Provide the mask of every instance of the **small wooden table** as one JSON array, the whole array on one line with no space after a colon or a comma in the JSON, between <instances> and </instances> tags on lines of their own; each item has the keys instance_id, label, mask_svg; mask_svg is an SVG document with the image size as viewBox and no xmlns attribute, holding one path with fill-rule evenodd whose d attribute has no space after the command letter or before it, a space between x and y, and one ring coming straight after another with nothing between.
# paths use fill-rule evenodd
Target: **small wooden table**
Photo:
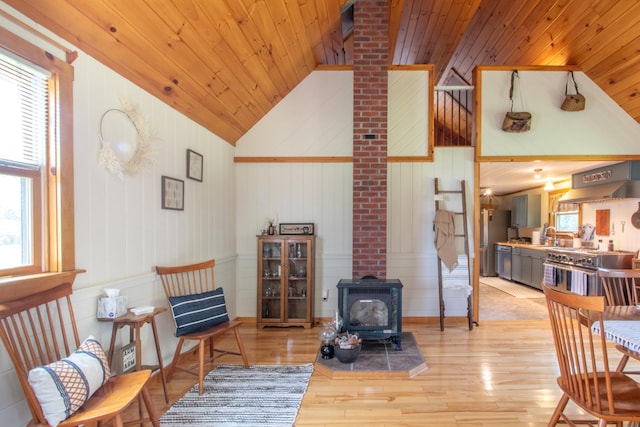
<instances>
[{"instance_id":1,"label":"small wooden table","mask_svg":"<svg viewBox=\"0 0 640 427\"><path fill-rule=\"evenodd\" d=\"M113 323L111 341L108 356L109 365L111 366L113 361L115 343L118 330L126 326L130 328L130 334L129 343L135 342L136 360L136 370L147 369L155 370L159 369L164 392L165 402L169 403L168 395L160 346L155 320L156 315L161 313L167 311L167 307L155 307L152 312L136 315L129 310L126 314L115 318L103 318L97 319L100 321ZM158 365L154 366L142 366L141 344L140 330L147 322L151 324L154 338Z\"/></svg>"}]
</instances>

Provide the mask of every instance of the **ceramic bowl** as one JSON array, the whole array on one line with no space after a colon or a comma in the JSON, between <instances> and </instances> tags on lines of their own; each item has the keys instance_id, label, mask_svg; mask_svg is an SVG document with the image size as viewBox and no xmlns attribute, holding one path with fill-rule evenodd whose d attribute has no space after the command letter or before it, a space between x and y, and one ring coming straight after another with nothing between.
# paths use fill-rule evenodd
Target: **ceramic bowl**
<instances>
[{"instance_id":1,"label":"ceramic bowl","mask_svg":"<svg viewBox=\"0 0 640 427\"><path fill-rule=\"evenodd\" d=\"M340 346L335 346L334 350L334 354L337 359L342 363L353 363L358 357L360 353L362 345L361 344L355 347L349 349L345 349L338 347Z\"/></svg>"}]
</instances>

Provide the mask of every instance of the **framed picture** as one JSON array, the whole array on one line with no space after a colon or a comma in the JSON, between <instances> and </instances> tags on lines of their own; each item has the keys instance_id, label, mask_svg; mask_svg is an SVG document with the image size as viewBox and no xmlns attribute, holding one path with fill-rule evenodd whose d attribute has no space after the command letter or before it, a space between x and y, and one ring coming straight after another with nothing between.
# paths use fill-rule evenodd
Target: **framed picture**
<instances>
[{"instance_id":1,"label":"framed picture","mask_svg":"<svg viewBox=\"0 0 640 427\"><path fill-rule=\"evenodd\" d=\"M184 181L166 176L162 176L162 196L162 209L184 210Z\"/></svg>"},{"instance_id":2,"label":"framed picture","mask_svg":"<svg viewBox=\"0 0 640 427\"><path fill-rule=\"evenodd\" d=\"M136 350L135 341L120 348L117 353L116 359L114 363L116 372L120 374L128 372L134 370L136 366Z\"/></svg>"},{"instance_id":3,"label":"framed picture","mask_svg":"<svg viewBox=\"0 0 640 427\"><path fill-rule=\"evenodd\" d=\"M203 180L203 156L193 150L187 149L187 178L202 182Z\"/></svg>"},{"instance_id":4,"label":"framed picture","mask_svg":"<svg viewBox=\"0 0 640 427\"><path fill-rule=\"evenodd\" d=\"M284 235L314 235L315 230L314 223L279 223L279 234Z\"/></svg>"}]
</instances>

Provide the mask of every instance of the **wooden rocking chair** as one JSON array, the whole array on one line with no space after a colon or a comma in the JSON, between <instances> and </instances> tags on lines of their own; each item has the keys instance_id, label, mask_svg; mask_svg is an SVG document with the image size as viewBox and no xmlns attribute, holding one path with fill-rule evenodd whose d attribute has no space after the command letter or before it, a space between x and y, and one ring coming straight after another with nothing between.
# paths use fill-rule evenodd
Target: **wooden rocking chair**
<instances>
[{"instance_id":1,"label":"wooden rocking chair","mask_svg":"<svg viewBox=\"0 0 640 427\"><path fill-rule=\"evenodd\" d=\"M43 408L37 396L41 390L34 390L29 382L29 374L32 369L58 362L63 358L72 357L72 353L81 346L71 302L72 284L67 282L50 289L7 302L0 303L0 337L6 348L13 364L32 416L32 420L29 425L49 425L45 414L52 418L51 411ZM123 423L121 414L140 394L149 414L149 419L135 420L138 424L148 420L155 426L159 426L158 418L146 385L152 373L147 370L111 377L74 413L59 423L59 427L93 424L112 419L114 427L121 427Z\"/></svg>"},{"instance_id":2,"label":"wooden rocking chair","mask_svg":"<svg viewBox=\"0 0 640 427\"><path fill-rule=\"evenodd\" d=\"M199 393L203 394L204 364L226 354L238 355L242 357L244 367L248 368L249 364L238 328L242 323L232 319L206 329L180 335L178 344L176 348L172 362L167 371L167 382L171 379L174 369L180 370L196 376L199 384ZM214 279L214 273L215 259L200 263L173 267L156 267L157 272L161 279L167 298L194 295L215 290ZM185 367L179 364L181 356L192 351L181 353L185 340L197 341L198 360L196 364L192 364ZM228 332L233 332L237 343L238 351L225 350L214 347L214 338ZM208 343L209 355L205 360L205 343Z\"/></svg>"}]
</instances>

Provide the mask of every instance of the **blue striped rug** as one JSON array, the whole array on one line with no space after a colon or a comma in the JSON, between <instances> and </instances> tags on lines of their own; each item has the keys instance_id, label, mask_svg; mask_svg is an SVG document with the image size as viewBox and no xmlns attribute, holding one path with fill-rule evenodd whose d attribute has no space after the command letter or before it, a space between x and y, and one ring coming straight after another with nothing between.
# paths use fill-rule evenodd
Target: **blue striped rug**
<instances>
[{"instance_id":1,"label":"blue striped rug","mask_svg":"<svg viewBox=\"0 0 640 427\"><path fill-rule=\"evenodd\" d=\"M160 427L215 426L229 427L234 426L270 426L274 427L293 426L303 397L313 370L313 364L288 366L251 366L247 369L240 365L219 365L204 378L204 394L199 394L197 384L170 408L160 419Z\"/></svg>"}]
</instances>

